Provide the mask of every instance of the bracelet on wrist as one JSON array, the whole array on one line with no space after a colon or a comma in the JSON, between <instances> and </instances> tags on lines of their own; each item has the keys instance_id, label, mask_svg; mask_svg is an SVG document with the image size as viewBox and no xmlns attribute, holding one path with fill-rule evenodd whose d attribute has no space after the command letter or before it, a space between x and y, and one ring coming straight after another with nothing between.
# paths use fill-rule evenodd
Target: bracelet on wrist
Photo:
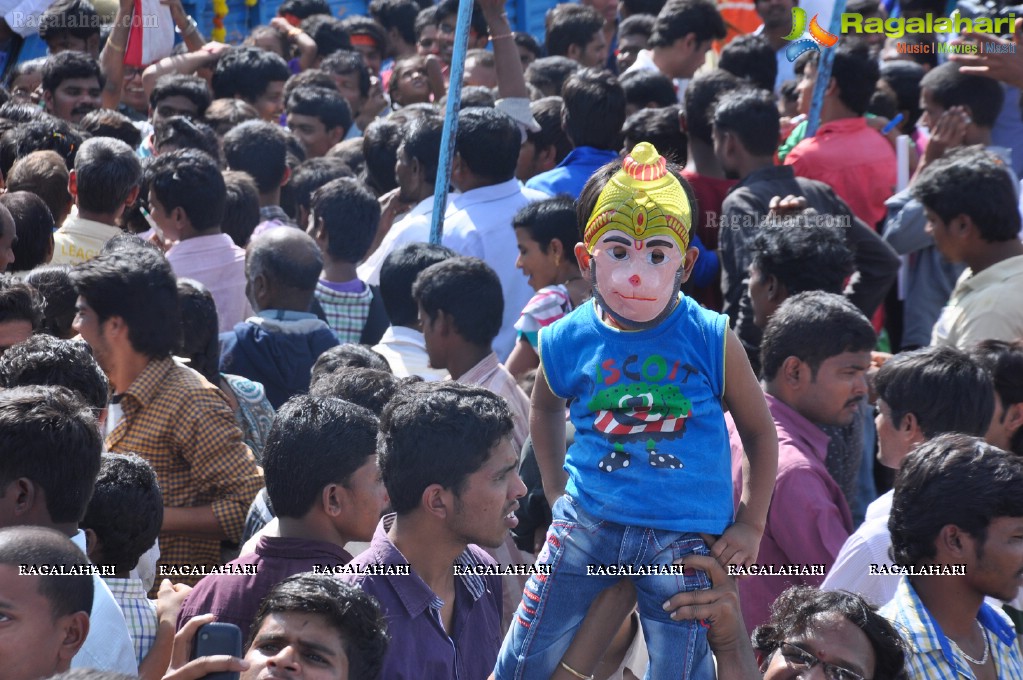
<instances>
[{"instance_id":1,"label":"bracelet on wrist","mask_svg":"<svg viewBox=\"0 0 1023 680\"><path fill-rule=\"evenodd\" d=\"M491 40L493 41L501 39L514 39L514 33L509 32L509 33L499 35L491 36Z\"/></svg>"}]
</instances>

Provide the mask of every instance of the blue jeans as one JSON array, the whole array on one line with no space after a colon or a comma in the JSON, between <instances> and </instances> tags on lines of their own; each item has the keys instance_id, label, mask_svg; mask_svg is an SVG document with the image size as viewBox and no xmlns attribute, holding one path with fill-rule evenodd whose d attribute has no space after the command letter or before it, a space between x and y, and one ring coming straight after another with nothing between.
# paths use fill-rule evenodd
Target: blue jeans
<instances>
[{"instance_id":1,"label":"blue jeans","mask_svg":"<svg viewBox=\"0 0 1023 680\"><path fill-rule=\"evenodd\" d=\"M593 601L599 593L620 580L620 575L588 575L586 566L609 565L670 565L676 560L692 554L710 554L698 534L631 527L597 519L580 508L574 499L564 494L552 508L553 520L545 544L537 559L537 565L550 565L551 573L545 576L532 576L525 587L523 598L500 651L495 671L496 680L531 680L548 677L554 672ZM650 680L713 680L715 673L704 629L695 621L673 621L661 607L664 602L679 592L711 588L705 572L691 570L686 574L633 576L650 663L645 679Z\"/></svg>"}]
</instances>

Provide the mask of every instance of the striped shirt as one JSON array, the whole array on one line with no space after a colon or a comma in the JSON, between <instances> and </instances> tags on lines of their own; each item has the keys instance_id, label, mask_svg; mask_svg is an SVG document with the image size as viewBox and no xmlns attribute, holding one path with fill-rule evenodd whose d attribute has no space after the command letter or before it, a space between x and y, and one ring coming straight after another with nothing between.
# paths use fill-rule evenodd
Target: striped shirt
<instances>
[{"instance_id":1,"label":"striped shirt","mask_svg":"<svg viewBox=\"0 0 1023 680\"><path fill-rule=\"evenodd\" d=\"M224 533L233 541L240 540L246 512L264 481L252 454L242 441L242 433L224 395L197 372L168 358L152 360L119 399L123 417L106 439L107 450L118 453L137 453L154 467L161 489L165 507L194 507L210 505ZM161 554L159 565L221 565L219 539L177 533L160 533ZM181 576L180 581L193 585L199 577Z\"/></svg>"},{"instance_id":2,"label":"striped shirt","mask_svg":"<svg viewBox=\"0 0 1023 680\"><path fill-rule=\"evenodd\" d=\"M104 580L122 611L131 638L134 645L137 662L141 665L143 659L154 644L158 629L156 601L148 599L143 583L140 579L106 577Z\"/></svg>"},{"instance_id":3,"label":"striped shirt","mask_svg":"<svg viewBox=\"0 0 1023 680\"><path fill-rule=\"evenodd\" d=\"M567 289L564 285L559 284L545 287L536 292L524 309L515 325L517 333L517 339L525 338L535 351L537 347L539 329L549 325L559 319L572 310L572 304Z\"/></svg>"},{"instance_id":4,"label":"striped shirt","mask_svg":"<svg viewBox=\"0 0 1023 680\"><path fill-rule=\"evenodd\" d=\"M906 669L909 680L973 680L976 676L960 650L947 638L936 621L920 600L906 576L902 576L894 598L879 611L890 620L907 643ZM1011 622L1005 614L983 602L976 618L984 628L994 660L996 675L1000 680L1023 680L1023 662Z\"/></svg>"}]
</instances>

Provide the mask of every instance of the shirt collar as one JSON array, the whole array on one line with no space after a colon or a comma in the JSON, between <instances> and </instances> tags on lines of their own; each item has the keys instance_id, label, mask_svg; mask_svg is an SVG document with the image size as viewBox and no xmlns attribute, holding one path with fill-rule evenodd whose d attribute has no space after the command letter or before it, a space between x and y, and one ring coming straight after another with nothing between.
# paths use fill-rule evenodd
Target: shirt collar
<instances>
[{"instance_id":1,"label":"shirt collar","mask_svg":"<svg viewBox=\"0 0 1023 680\"><path fill-rule=\"evenodd\" d=\"M439 598L411 567L409 576L383 576L391 585L409 616L413 618L419 616L428 608L437 608L444 605ZM369 549L376 564L397 565L409 565L407 560L393 543L388 534L396 516L393 512L384 516L379 522ZM482 577L476 574L463 574L454 577L457 583L461 582L475 603L486 593L486 585ZM466 566L477 566L482 564L467 547L455 560L455 564Z\"/></svg>"},{"instance_id":2,"label":"shirt collar","mask_svg":"<svg viewBox=\"0 0 1023 680\"><path fill-rule=\"evenodd\" d=\"M174 360L170 357L151 360L121 396L122 409L125 403L124 398L129 396L141 406L145 406L157 395L165 377L175 365Z\"/></svg>"},{"instance_id":3,"label":"shirt collar","mask_svg":"<svg viewBox=\"0 0 1023 680\"><path fill-rule=\"evenodd\" d=\"M264 536L260 537L254 551L257 555L293 559L321 557L333 558L345 563L350 562L352 557L343 547L331 542L317 540Z\"/></svg>"},{"instance_id":4,"label":"shirt collar","mask_svg":"<svg viewBox=\"0 0 1023 680\"><path fill-rule=\"evenodd\" d=\"M902 575L892 603L896 610L896 614L892 619L899 629L904 638L914 651L922 654L940 651L955 672L960 672L957 658L939 624L933 617L919 598L908 577ZM982 604L977 616L979 623L992 633L1007 647L1015 644L1015 632L1012 627L1005 623L987 603Z\"/></svg>"},{"instance_id":5,"label":"shirt collar","mask_svg":"<svg viewBox=\"0 0 1023 680\"><path fill-rule=\"evenodd\" d=\"M868 128L865 116L857 116L855 117L837 119L820 125L817 132L817 136L820 136L832 133L846 133L853 132Z\"/></svg>"},{"instance_id":6,"label":"shirt collar","mask_svg":"<svg viewBox=\"0 0 1023 680\"><path fill-rule=\"evenodd\" d=\"M765 397L775 423L794 439L801 440L805 448L822 462L825 460L830 439L820 428L800 413L780 399L766 392Z\"/></svg>"},{"instance_id":7,"label":"shirt collar","mask_svg":"<svg viewBox=\"0 0 1023 680\"><path fill-rule=\"evenodd\" d=\"M197 236L180 241L171 248L167 253L168 258L172 255L179 256L183 254L193 254L206 251L217 250L234 246L234 242L228 234L218 233Z\"/></svg>"},{"instance_id":8,"label":"shirt collar","mask_svg":"<svg viewBox=\"0 0 1023 680\"><path fill-rule=\"evenodd\" d=\"M618 158L618 153L614 151L598 149L593 147L585 146L582 146L573 148L557 167L562 167L577 164L598 164L603 165Z\"/></svg>"},{"instance_id":9,"label":"shirt collar","mask_svg":"<svg viewBox=\"0 0 1023 680\"><path fill-rule=\"evenodd\" d=\"M768 166L752 171L744 178L735 184L729 191L730 193L741 187L760 182L793 179L795 176L794 170L791 166L781 165L777 166Z\"/></svg>"},{"instance_id":10,"label":"shirt collar","mask_svg":"<svg viewBox=\"0 0 1023 680\"><path fill-rule=\"evenodd\" d=\"M480 384L492 373L498 369L500 365L496 353L493 351L459 378L459 382L466 384Z\"/></svg>"},{"instance_id":11,"label":"shirt collar","mask_svg":"<svg viewBox=\"0 0 1023 680\"><path fill-rule=\"evenodd\" d=\"M117 599L123 600L132 599L136 600L147 599L147 593L140 578L107 578L103 580Z\"/></svg>"},{"instance_id":12,"label":"shirt collar","mask_svg":"<svg viewBox=\"0 0 1023 680\"><path fill-rule=\"evenodd\" d=\"M993 285L1015 276L1023 274L1023 256L1014 256L990 266L976 274L969 270L964 274L960 288L961 293Z\"/></svg>"},{"instance_id":13,"label":"shirt collar","mask_svg":"<svg viewBox=\"0 0 1023 680\"><path fill-rule=\"evenodd\" d=\"M478 203L503 199L522 192L519 182L514 177L507 181L470 190L452 197L450 204L454 209L462 209Z\"/></svg>"}]
</instances>

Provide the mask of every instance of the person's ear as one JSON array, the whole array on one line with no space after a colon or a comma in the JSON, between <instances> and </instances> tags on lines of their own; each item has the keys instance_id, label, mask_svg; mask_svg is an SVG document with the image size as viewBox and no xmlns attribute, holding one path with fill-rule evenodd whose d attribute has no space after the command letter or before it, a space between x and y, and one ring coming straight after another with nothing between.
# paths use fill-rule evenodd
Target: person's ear
<instances>
[{"instance_id":1,"label":"person's ear","mask_svg":"<svg viewBox=\"0 0 1023 680\"><path fill-rule=\"evenodd\" d=\"M557 146L552 144L542 149L537 149L534 158L534 164L539 171L542 172L552 169L557 165L556 154L557 156Z\"/></svg>"},{"instance_id":2,"label":"person's ear","mask_svg":"<svg viewBox=\"0 0 1023 680\"><path fill-rule=\"evenodd\" d=\"M288 184L291 178L291 169L286 165L282 180L280 186L282 187Z\"/></svg>"},{"instance_id":3,"label":"person's ear","mask_svg":"<svg viewBox=\"0 0 1023 680\"><path fill-rule=\"evenodd\" d=\"M568 48L566 55L566 57L574 61L578 62L580 57L582 53L582 47L575 44L571 44Z\"/></svg>"},{"instance_id":4,"label":"person's ear","mask_svg":"<svg viewBox=\"0 0 1023 680\"><path fill-rule=\"evenodd\" d=\"M914 413L910 412L903 415L902 422L898 424L897 430L907 444L912 448L928 439L922 430L919 421Z\"/></svg>"},{"instance_id":5,"label":"person's ear","mask_svg":"<svg viewBox=\"0 0 1023 680\"><path fill-rule=\"evenodd\" d=\"M127 326L124 321L123 317L117 316L112 316L102 322L104 335L111 339L115 339L123 335L127 337Z\"/></svg>"},{"instance_id":6,"label":"person's ear","mask_svg":"<svg viewBox=\"0 0 1023 680\"><path fill-rule=\"evenodd\" d=\"M185 211L184 207L179 205L174 208L168 213L169 218L179 225L188 220L187 214Z\"/></svg>"},{"instance_id":7,"label":"person's ear","mask_svg":"<svg viewBox=\"0 0 1023 680\"><path fill-rule=\"evenodd\" d=\"M331 483L323 488L321 494L321 504L324 511L330 517L335 518L343 514L345 507L344 496L341 485Z\"/></svg>"},{"instance_id":8,"label":"person's ear","mask_svg":"<svg viewBox=\"0 0 1023 680\"><path fill-rule=\"evenodd\" d=\"M778 375L786 384L793 388L798 387L803 380L809 375L810 367L800 359L794 356L789 356L783 362Z\"/></svg>"},{"instance_id":9,"label":"person's ear","mask_svg":"<svg viewBox=\"0 0 1023 680\"><path fill-rule=\"evenodd\" d=\"M575 245L574 251L581 270L584 272L590 269L591 256L584 244L580 242Z\"/></svg>"},{"instance_id":10,"label":"person's ear","mask_svg":"<svg viewBox=\"0 0 1023 680\"><path fill-rule=\"evenodd\" d=\"M43 89L42 92L43 96L44 108L47 112L52 113L53 111L53 92Z\"/></svg>"},{"instance_id":11,"label":"person's ear","mask_svg":"<svg viewBox=\"0 0 1023 680\"><path fill-rule=\"evenodd\" d=\"M833 76L829 82L828 86L825 91L825 96L838 96L838 88L837 81Z\"/></svg>"},{"instance_id":12,"label":"person's ear","mask_svg":"<svg viewBox=\"0 0 1023 680\"><path fill-rule=\"evenodd\" d=\"M968 561L976 554L974 550L975 538L952 523L942 527L936 540L937 554L938 559L943 556L959 558L967 558L951 560L957 563L963 563Z\"/></svg>"},{"instance_id":13,"label":"person's ear","mask_svg":"<svg viewBox=\"0 0 1023 680\"><path fill-rule=\"evenodd\" d=\"M975 224L970 216L965 214L962 214L954 217L950 225L956 233L961 237L966 237L971 231L979 234Z\"/></svg>"},{"instance_id":14,"label":"person's ear","mask_svg":"<svg viewBox=\"0 0 1023 680\"><path fill-rule=\"evenodd\" d=\"M769 275L765 278L764 283L768 298L772 302L784 299L787 295L787 290L785 286L779 282L777 278L773 275Z\"/></svg>"},{"instance_id":15,"label":"person's ear","mask_svg":"<svg viewBox=\"0 0 1023 680\"><path fill-rule=\"evenodd\" d=\"M695 247L691 247L686 250L684 258L683 267L684 270L681 279L682 283L686 282L690 277L699 255L699 250Z\"/></svg>"},{"instance_id":16,"label":"person's ear","mask_svg":"<svg viewBox=\"0 0 1023 680\"><path fill-rule=\"evenodd\" d=\"M14 504L14 512L16 516L28 514L36 504L38 497L38 490L35 483L31 480L23 477L16 479L13 483L15 489L8 488L5 494L13 492Z\"/></svg>"},{"instance_id":17,"label":"person's ear","mask_svg":"<svg viewBox=\"0 0 1023 680\"><path fill-rule=\"evenodd\" d=\"M330 141L330 146L332 147L343 140L346 130L341 126L340 125L328 129L328 138Z\"/></svg>"},{"instance_id":18,"label":"person's ear","mask_svg":"<svg viewBox=\"0 0 1023 680\"><path fill-rule=\"evenodd\" d=\"M140 187L134 186L130 191L123 205L127 208L134 204L138 198L140 191Z\"/></svg>"},{"instance_id":19,"label":"person's ear","mask_svg":"<svg viewBox=\"0 0 1023 680\"><path fill-rule=\"evenodd\" d=\"M729 130L727 130L722 133L723 147L725 158L733 158L744 148L737 134Z\"/></svg>"},{"instance_id":20,"label":"person's ear","mask_svg":"<svg viewBox=\"0 0 1023 680\"><path fill-rule=\"evenodd\" d=\"M68 191L72 198L72 203L77 197L77 180L76 171L73 169L69 171L68 186Z\"/></svg>"},{"instance_id":21,"label":"person's ear","mask_svg":"<svg viewBox=\"0 0 1023 680\"><path fill-rule=\"evenodd\" d=\"M553 237L548 245L547 254L550 256L559 264L565 259L565 248L559 239Z\"/></svg>"},{"instance_id":22,"label":"person's ear","mask_svg":"<svg viewBox=\"0 0 1023 680\"><path fill-rule=\"evenodd\" d=\"M433 321L434 332L440 337L447 337L453 334L457 333L457 328L451 315L443 310L439 309Z\"/></svg>"},{"instance_id":23,"label":"person's ear","mask_svg":"<svg viewBox=\"0 0 1023 680\"><path fill-rule=\"evenodd\" d=\"M265 275L261 273L253 278L251 288L253 300L257 302L262 308L262 303L266 298L269 291L269 284Z\"/></svg>"},{"instance_id":24,"label":"person's ear","mask_svg":"<svg viewBox=\"0 0 1023 680\"><path fill-rule=\"evenodd\" d=\"M684 135L688 135L688 124L685 115L684 109L680 108L678 115L678 121L679 129Z\"/></svg>"},{"instance_id":25,"label":"person's ear","mask_svg":"<svg viewBox=\"0 0 1023 680\"><path fill-rule=\"evenodd\" d=\"M1011 438L1023 425L1023 402L1013 404L1005 408L1004 413L1003 426Z\"/></svg>"},{"instance_id":26,"label":"person's ear","mask_svg":"<svg viewBox=\"0 0 1023 680\"><path fill-rule=\"evenodd\" d=\"M90 561L94 563L97 563L101 553L101 541L93 529L85 527L84 532L86 540L86 554Z\"/></svg>"},{"instance_id":27,"label":"person's ear","mask_svg":"<svg viewBox=\"0 0 1023 680\"><path fill-rule=\"evenodd\" d=\"M58 621L58 626L63 632L64 637L58 652L60 662L60 668L66 668L85 642L90 628L89 613L82 611L62 616Z\"/></svg>"},{"instance_id":28,"label":"person's ear","mask_svg":"<svg viewBox=\"0 0 1023 680\"><path fill-rule=\"evenodd\" d=\"M310 234L319 246L324 250L327 246L328 238L324 218L320 217L314 217L313 223L310 228Z\"/></svg>"},{"instance_id":29,"label":"person's ear","mask_svg":"<svg viewBox=\"0 0 1023 680\"><path fill-rule=\"evenodd\" d=\"M447 519L453 508L452 502L453 498L451 493L439 484L430 484L423 492L421 499L421 508L426 511L429 515L439 520Z\"/></svg>"}]
</instances>

